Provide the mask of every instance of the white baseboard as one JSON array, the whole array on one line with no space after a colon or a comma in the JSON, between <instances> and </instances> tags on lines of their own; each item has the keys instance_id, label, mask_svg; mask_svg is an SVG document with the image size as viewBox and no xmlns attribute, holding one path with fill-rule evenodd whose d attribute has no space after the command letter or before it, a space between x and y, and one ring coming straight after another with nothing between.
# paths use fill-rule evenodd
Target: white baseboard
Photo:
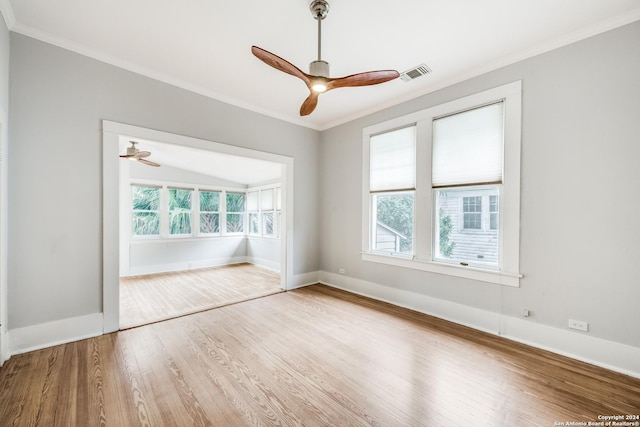
<instances>
[{"instance_id":1,"label":"white baseboard","mask_svg":"<svg viewBox=\"0 0 640 427\"><path fill-rule=\"evenodd\" d=\"M320 282L326 285L410 309L456 323L559 354L631 376L640 378L640 348L594 337L581 333L550 326L471 307L432 297L342 275L320 271Z\"/></svg>"},{"instance_id":2,"label":"white baseboard","mask_svg":"<svg viewBox=\"0 0 640 427\"><path fill-rule=\"evenodd\" d=\"M320 271L314 271L312 272L304 273L295 275L292 282L287 284L288 290L291 290L319 283L320 281Z\"/></svg>"},{"instance_id":3,"label":"white baseboard","mask_svg":"<svg viewBox=\"0 0 640 427\"><path fill-rule=\"evenodd\" d=\"M13 329L9 330L9 349L10 355L24 353L61 344L98 336L103 334L103 313L97 313L88 315L64 319L31 326Z\"/></svg>"},{"instance_id":4,"label":"white baseboard","mask_svg":"<svg viewBox=\"0 0 640 427\"><path fill-rule=\"evenodd\" d=\"M158 264L154 265L130 267L128 275L125 277L151 274L172 272L203 268L214 267L249 262L246 256L239 256L237 257L219 258L210 260L206 260L183 262L167 264Z\"/></svg>"},{"instance_id":5,"label":"white baseboard","mask_svg":"<svg viewBox=\"0 0 640 427\"><path fill-rule=\"evenodd\" d=\"M0 338L0 367L10 358L9 345L9 335L4 327L0 327L0 334L3 334Z\"/></svg>"},{"instance_id":6,"label":"white baseboard","mask_svg":"<svg viewBox=\"0 0 640 427\"><path fill-rule=\"evenodd\" d=\"M278 272L280 272L280 264L281 263L272 261L254 257L246 257L246 262Z\"/></svg>"}]
</instances>

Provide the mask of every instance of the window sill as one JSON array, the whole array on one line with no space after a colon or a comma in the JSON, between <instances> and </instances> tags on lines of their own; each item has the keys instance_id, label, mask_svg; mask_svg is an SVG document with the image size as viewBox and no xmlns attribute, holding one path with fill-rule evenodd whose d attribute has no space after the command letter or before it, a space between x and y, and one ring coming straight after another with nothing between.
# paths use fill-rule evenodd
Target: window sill
<instances>
[{"instance_id":1,"label":"window sill","mask_svg":"<svg viewBox=\"0 0 640 427\"><path fill-rule=\"evenodd\" d=\"M162 237L156 236L152 238L134 238L130 239L130 244L139 244L160 243L164 244L172 242L184 242L203 241L223 239L243 237L247 237L242 234L234 234L218 235L206 234L208 235L194 236L180 236Z\"/></svg>"},{"instance_id":2,"label":"window sill","mask_svg":"<svg viewBox=\"0 0 640 427\"><path fill-rule=\"evenodd\" d=\"M427 261L417 260L404 257L399 257L365 252L361 254L363 261L373 262L435 273L475 280L507 286L516 287L520 286L519 281L522 275L481 269Z\"/></svg>"}]
</instances>

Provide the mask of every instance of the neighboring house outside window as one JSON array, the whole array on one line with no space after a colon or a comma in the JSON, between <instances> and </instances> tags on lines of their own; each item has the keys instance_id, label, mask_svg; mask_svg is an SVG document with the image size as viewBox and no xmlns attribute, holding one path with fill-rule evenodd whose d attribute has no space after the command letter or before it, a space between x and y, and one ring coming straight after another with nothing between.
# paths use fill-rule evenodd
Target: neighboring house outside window
<instances>
[{"instance_id":1,"label":"neighboring house outside window","mask_svg":"<svg viewBox=\"0 0 640 427\"><path fill-rule=\"evenodd\" d=\"M482 201L482 197L478 196L471 197L463 197L463 229L481 229Z\"/></svg>"},{"instance_id":2,"label":"neighboring house outside window","mask_svg":"<svg viewBox=\"0 0 640 427\"><path fill-rule=\"evenodd\" d=\"M495 195L489 195L489 204L490 226L490 230L498 230L499 222L499 196Z\"/></svg>"}]
</instances>

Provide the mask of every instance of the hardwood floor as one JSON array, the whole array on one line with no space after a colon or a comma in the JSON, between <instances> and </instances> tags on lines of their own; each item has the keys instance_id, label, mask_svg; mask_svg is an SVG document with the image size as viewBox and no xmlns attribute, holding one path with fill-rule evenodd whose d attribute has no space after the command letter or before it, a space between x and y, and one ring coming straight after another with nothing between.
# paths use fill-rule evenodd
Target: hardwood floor
<instances>
[{"instance_id":1,"label":"hardwood floor","mask_svg":"<svg viewBox=\"0 0 640 427\"><path fill-rule=\"evenodd\" d=\"M319 285L309 287L107 335L12 357L0 370L0 425L30 426L386 426L553 426L557 423L597 421L599 416L640 415L640 379L636 379L411 311Z\"/></svg>"},{"instance_id":2,"label":"hardwood floor","mask_svg":"<svg viewBox=\"0 0 640 427\"><path fill-rule=\"evenodd\" d=\"M281 292L279 273L247 263L226 266L120 278L120 328L125 329L185 315Z\"/></svg>"}]
</instances>

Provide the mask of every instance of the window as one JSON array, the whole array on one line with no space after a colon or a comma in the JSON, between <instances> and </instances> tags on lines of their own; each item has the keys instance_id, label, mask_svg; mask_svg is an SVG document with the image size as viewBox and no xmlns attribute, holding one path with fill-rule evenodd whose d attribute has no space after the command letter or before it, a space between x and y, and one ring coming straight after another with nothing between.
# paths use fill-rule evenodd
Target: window
<instances>
[{"instance_id":1,"label":"window","mask_svg":"<svg viewBox=\"0 0 640 427\"><path fill-rule=\"evenodd\" d=\"M371 238L370 247L374 251L409 255L413 254L414 202L415 193L415 154L416 132L415 125L372 136L370 140L370 153L369 201L371 214Z\"/></svg>"},{"instance_id":2,"label":"window","mask_svg":"<svg viewBox=\"0 0 640 427\"><path fill-rule=\"evenodd\" d=\"M371 261L513 286L519 286L519 215L521 82L516 82L365 128L363 132L363 260Z\"/></svg>"},{"instance_id":3,"label":"window","mask_svg":"<svg viewBox=\"0 0 640 427\"><path fill-rule=\"evenodd\" d=\"M247 207L249 223L249 235L259 235L260 233L259 201L259 191L251 191L247 193Z\"/></svg>"},{"instance_id":4,"label":"window","mask_svg":"<svg viewBox=\"0 0 640 427\"><path fill-rule=\"evenodd\" d=\"M281 201L281 188L270 186L261 188L251 189L247 192L247 207L249 226L249 235L267 237L280 237Z\"/></svg>"},{"instance_id":5,"label":"window","mask_svg":"<svg viewBox=\"0 0 640 427\"><path fill-rule=\"evenodd\" d=\"M494 269L498 267L499 236L498 227L492 227L492 220L497 222L497 216L491 213L492 199L494 202L493 206L497 207L499 186L472 186L467 188L461 187L436 191L435 199L437 216L435 227L434 259L443 262L450 262L461 263L471 266Z\"/></svg>"},{"instance_id":6,"label":"window","mask_svg":"<svg viewBox=\"0 0 640 427\"><path fill-rule=\"evenodd\" d=\"M465 229L481 229L482 202L482 198L478 196L471 197L463 197L463 227Z\"/></svg>"},{"instance_id":7,"label":"window","mask_svg":"<svg viewBox=\"0 0 640 427\"><path fill-rule=\"evenodd\" d=\"M262 218L262 223L263 227L262 232L263 236L273 237L275 232L274 227L274 188L266 189L260 191L260 203Z\"/></svg>"},{"instance_id":8,"label":"window","mask_svg":"<svg viewBox=\"0 0 640 427\"><path fill-rule=\"evenodd\" d=\"M156 187L151 187L131 185L132 205L132 232L133 236L159 236L160 232L160 214L159 210L160 202L160 188Z\"/></svg>"},{"instance_id":9,"label":"window","mask_svg":"<svg viewBox=\"0 0 640 427\"><path fill-rule=\"evenodd\" d=\"M245 193L226 192L226 208L227 212L226 217L226 233L244 233L244 220L245 198Z\"/></svg>"},{"instance_id":10,"label":"window","mask_svg":"<svg viewBox=\"0 0 640 427\"><path fill-rule=\"evenodd\" d=\"M220 232L219 225L219 212L220 192L214 191L199 191L200 217L200 224L199 228L200 234L206 235L217 234Z\"/></svg>"},{"instance_id":11,"label":"window","mask_svg":"<svg viewBox=\"0 0 640 427\"><path fill-rule=\"evenodd\" d=\"M245 219L245 202L246 196L244 192L227 192L222 190L206 189L195 186L191 188L187 187L171 186L167 184L146 181L131 184L131 199L132 237L136 239L154 238L205 238L228 234L243 234Z\"/></svg>"},{"instance_id":12,"label":"window","mask_svg":"<svg viewBox=\"0 0 640 427\"><path fill-rule=\"evenodd\" d=\"M191 223L192 216L191 203L193 190L174 188L168 188L168 195L169 223L169 235L191 235L192 228Z\"/></svg>"}]
</instances>

